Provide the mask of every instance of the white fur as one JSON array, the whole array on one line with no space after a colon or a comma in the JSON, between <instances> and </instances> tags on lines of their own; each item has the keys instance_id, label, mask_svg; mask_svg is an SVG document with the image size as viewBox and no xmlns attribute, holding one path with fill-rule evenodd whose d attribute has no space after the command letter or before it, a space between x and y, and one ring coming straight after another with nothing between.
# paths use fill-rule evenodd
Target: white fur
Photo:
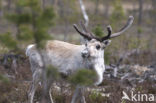
<instances>
[{"instance_id":1,"label":"white fur","mask_svg":"<svg viewBox=\"0 0 156 103\"><path fill-rule=\"evenodd\" d=\"M103 79L103 72L105 71L104 60L104 50L97 50L95 47L96 42L98 45L99 43L100 42L93 40L89 45L89 42L87 47L84 46L86 45L72 45L72 48L66 47L66 45L63 47L68 49L62 49L65 50L70 50L68 51L58 51L63 53L60 53L56 52L56 50L50 49L44 50L41 52L44 56L44 60L46 64L44 65L51 65L59 69L58 70L58 71L67 75L68 75L78 70L79 69L85 68L88 69L94 69L96 72L98 76L98 78L95 84L97 85L101 83ZM38 52L35 48L35 45L33 44L31 45L29 45L26 50L26 55L29 56L29 60L31 65L32 71L36 70L37 67L42 68L43 65L40 54ZM86 58L83 58L81 55L81 53L87 53L86 50L90 53L90 57ZM61 44L60 46L66 43L64 42L54 40L58 46L57 50L59 48L59 43ZM73 52L69 51L72 50L73 50ZM68 53L72 53L73 54L68 54Z\"/></svg>"},{"instance_id":2,"label":"white fur","mask_svg":"<svg viewBox=\"0 0 156 103\"><path fill-rule=\"evenodd\" d=\"M105 71L104 60L104 51L103 47L105 46L107 46L102 43L98 41L94 40L89 41L87 44L88 45L76 45L60 41L55 40L49 41L48 41L45 47L46 48L40 51L42 52L40 52L44 58L44 62L47 66L51 65L57 68L59 72L60 72L66 75L69 75L80 69L86 68L87 69L92 69L96 71L97 75L97 81L95 81L95 85L99 85L103 80L103 72ZM29 60L31 65L31 67L33 74L33 83L34 83L32 87L36 87L37 82L39 82L39 78L40 80L42 70L44 70L42 67L43 65L41 57L37 50L35 45L29 45L26 50L26 55L29 56ZM30 94L29 98L32 98L28 100L30 100L30 103L32 103L32 99L34 95L35 90L33 89L32 89L29 94ZM82 53L88 53L88 57L84 58L83 56L82 58ZM96 45L98 45L98 44L102 47L98 50L96 49ZM38 79L36 78L34 77L38 77Z\"/></svg>"},{"instance_id":3,"label":"white fur","mask_svg":"<svg viewBox=\"0 0 156 103\"><path fill-rule=\"evenodd\" d=\"M104 62L102 59L98 59L97 62L100 62L96 64L98 65L95 65L95 70L98 76L98 78L96 82L95 81L95 85L98 85L102 83L103 79L103 74L105 70L105 67L103 62Z\"/></svg>"},{"instance_id":4,"label":"white fur","mask_svg":"<svg viewBox=\"0 0 156 103\"><path fill-rule=\"evenodd\" d=\"M26 56L29 56L29 50L35 45L33 44L29 45L28 45L26 49Z\"/></svg>"}]
</instances>

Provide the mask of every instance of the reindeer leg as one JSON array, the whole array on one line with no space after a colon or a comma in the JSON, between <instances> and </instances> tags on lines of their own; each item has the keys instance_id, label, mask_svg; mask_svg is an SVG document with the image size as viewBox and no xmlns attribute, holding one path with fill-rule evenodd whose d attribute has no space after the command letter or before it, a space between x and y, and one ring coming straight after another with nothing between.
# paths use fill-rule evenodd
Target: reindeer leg
<instances>
[{"instance_id":1,"label":"reindeer leg","mask_svg":"<svg viewBox=\"0 0 156 103\"><path fill-rule=\"evenodd\" d=\"M76 103L79 99L80 101L82 103L86 103L84 95L84 87L77 86L73 96L72 99L71 103ZM79 97L80 97L81 98L79 98Z\"/></svg>"},{"instance_id":2,"label":"reindeer leg","mask_svg":"<svg viewBox=\"0 0 156 103\"><path fill-rule=\"evenodd\" d=\"M52 89L51 91L51 86L53 82L53 81L50 77L48 80L47 87L46 91L47 90L46 92L48 93L45 93L49 95L47 95L48 99L47 100L51 101L51 103L54 103L52 97L51 93ZM50 99L51 100L49 100L49 99Z\"/></svg>"},{"instance_id":3,"label":"reindeer leg","mask_svg":"<svg viewBox=\"0 0 156 103\"><path fill-rule=\"evenodd\" d=\"M83 95L81 98L81 103L86 103L85 97Z\"/></svg>"},{"instance_id":4,"label":"reindeer leg","mask_svg":"<svg viewBox=\"0 0 156 103\"><path fill-rule=\"evenodd\" d=\"M49 78L46 77L43 82L43 87L44 85L43 89L43 93L41 101L41 103L54 103L52 98L51 91L51 85L53 82L52 78L49 77Z\"/></svg>"},{"instance_id":5,"label":"reindeer leg","mask_svg":"<svg viewBox=\"0 0 156 103\"><path fill-rule=\"evenodd\" d=\"M33 78L32 85L30 91L28 95L28 99L29 103L33 103L33 99L35 94L36 88L37 90L38 85L41 80L40 81L41 77L41 69L36 69L38 70L33 73Z\"/></svg>"},{"instance_id":6,"label":"reindeer leg","mask_svg":"<svg viewBox=\"0 0 156 103\"><path fill-rule=\"evenodd\" d=\"M76 103L77 100L80 93L80 88L81 87L77 86L73 96L72 99L71 103Z\"/></svg>"},{"instance_id":7,"label":"reindeer leg","mask_svg":"<svg viewBox=\"0 0 156 103\"><path fill-rule=\"evenodd\" d=\"M51 96L52 89L50 88L49 92L49 96L50 96L51 103L54 103L52 98L52 94Z\"/></svg>"},{"instance_id":8,"label":"reindeer leg","mask_svg":"<svg viewBox=\"0 0 156 103\"><path fill-rule=\"evenodd\" d=\"M30 91L28 95L28 100L29 102L27 103L33 103L33 100L34 96L37 86L37 84L32 83L32 86Z\"/></svg>"},{"instance_id":9,"label":"reindeer leg","mask_svg":"<svg viewBox=\"0 0 156 103\"><path fill-rule=\"evenodd\" d=\"M84 95L84 89L86 88L82 87L80 89L80 97L81 101L80 99L81 103L86 103L86 101Z\"/></svg>"}]
</instances>

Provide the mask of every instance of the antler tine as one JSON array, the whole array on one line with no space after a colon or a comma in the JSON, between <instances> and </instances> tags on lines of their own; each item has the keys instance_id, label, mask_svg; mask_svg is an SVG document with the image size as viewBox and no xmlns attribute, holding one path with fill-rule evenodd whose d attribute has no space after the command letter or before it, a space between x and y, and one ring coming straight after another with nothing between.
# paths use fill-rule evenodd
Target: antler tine
<instances>
[{"instance_id":1,"label":"antler tine","mask_svg":"<svg viewBox=\"0 0 156 103\"><path fill-rule=\"evenodd\" d=\"M112 28L109 24L109 26L107 26L108 35L104 37L101 38L101 41L105 41L103 40L109 39L112 33Z\"/></svg>"},{"instance_id":2,"label":"antler tine","mask_svg":"<svg viewBox=\"0 0 156 103\"><path fill-rule=\"evenodd\" d=\"M88 31L84 23L82 22L84 21L80 21L80 23L82 27L83 30L87 33L88 33Z\"/></svg>"},{"instance_id":3,"label":"antler tine","mask_svg":"<svg viewBox=\"0 0 156 103\"><path fill-rule=\"evenodd\" d=\"M85 38L89 40L93 39L87 34L83 32L81 32L76 24L73 25L73 26L78 33Z\"/></svg>"},{"instance_id":4,"label":"antler tine","mask_svg":"<svg viewBox=\"0 0 156 103\"><path fill-rule=\"evenodd\" d=\"M116 37L120 35L128 29L132 24L134 20L134 17L133 16L129 16L129 18L125 26L118 32L111 35L110 38L112 38Z\"/></svg>"},{"instance_id":5,"label":"antler tine","mask_svg":"<svg viewBox=\"0 0 156 103\"><path fill-rule=\"evenodd\" d=\"M84 21L80 21L80 23L83 29L86 33L88 35L92 38L96 38L95 37L89 30L88 31L84 23L82 22Z\"/></svg>"},{"instance_id":6,"label":"antler tine","mask_svg":"<svg viewBox=\"0 0 156 103\"><path fill-rule=\"evenodd\" d=\"M112 28L109 24L109 26L107 26L108 36L109 38L111 36L112 32Z\"/></svg>"}]
</instances>

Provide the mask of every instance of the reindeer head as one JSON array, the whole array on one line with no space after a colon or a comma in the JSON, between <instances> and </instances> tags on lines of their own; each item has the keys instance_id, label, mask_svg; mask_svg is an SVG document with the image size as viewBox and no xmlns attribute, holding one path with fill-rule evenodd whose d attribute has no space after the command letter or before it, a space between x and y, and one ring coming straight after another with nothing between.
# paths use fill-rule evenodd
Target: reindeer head
<instances>
[{"instance_id":1,"label":"reindeer head","mask_svg":"<svg viewBox=\"0 0 156 103\"><path fill-rule=\"evenodd\" d=\"M86 39L87 41L85 45L85 49L82 51L81 52L83 58L88 58L88 61L89 59L91 63L98 74L99 78L98 82L95 84L98 84L102 82L103 78L103 73L105 69L104 64L104 49L109 45L111 41L110 39L121 35L124 32L132 25L134 19L133 16L129 16L129 18L126 24L119 32L115 33L112 34L112 30L111 26L109 26L107 27L108 35L101 38L100 37L96 37L92 32L88 31L84 24L81 21L81 24L83 31L80 30L76 24L73 25L76 30L80 35L84 37L85 41Z\"/></svg>"},{"instance_id":2,"label":"reindeer head","mask_svg":"<svg viewBox=\"0 0 156 103\"><path fill-rule=\"evenodd\" d=\"M107 26L108 35L100 38L101 37L96 37L92 32L88 31L84 24L81 21L81 25L83 29L83 31L80 31L80 30L76 24L73 25L77 32L82 36L83 36L86 41L87 39L87 41L85 45L86 47L84 51L82 51L82 56L84 57L88 57L88 56L92 57L96 57L96 55L100 54L97 52L103 51L105 47L106 47L110 44L111 40L109 39L119 36L129 28L133 22L134 19L133 16L129 16L129 18L126 24L119 32L115 33L112 34L112 30L111 26Z\"/></svg>"}]
</instances>

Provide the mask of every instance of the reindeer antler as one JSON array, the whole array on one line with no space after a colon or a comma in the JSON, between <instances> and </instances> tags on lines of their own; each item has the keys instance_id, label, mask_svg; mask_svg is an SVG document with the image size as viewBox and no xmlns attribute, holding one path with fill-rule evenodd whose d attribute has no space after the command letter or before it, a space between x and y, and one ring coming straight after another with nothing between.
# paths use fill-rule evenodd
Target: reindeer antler
<instances>
[{"instance_id":1,"label":"reindeer antler","mask_svg":"<svg viewBox=\"0 0 156 103\"><path fill-rule=\"evenodd\" d=\"M134 18L133 16L129 16L129 18L126 24L123 28L121 28L119 32L115 33L112 34L112 29L110 25L108 26L107 27L108 35L101 38L100 37L96 37L94 34L89 31L88 31L86 27L82 21L80 22L82 27L83 31L80 31L80 30L76 24L73 25L76 30L80 35L89 40L94 39L95 39L101 42L105 40L113 38L119 36L124 32L132 25Z\"/></svg>"}]
</instances>

